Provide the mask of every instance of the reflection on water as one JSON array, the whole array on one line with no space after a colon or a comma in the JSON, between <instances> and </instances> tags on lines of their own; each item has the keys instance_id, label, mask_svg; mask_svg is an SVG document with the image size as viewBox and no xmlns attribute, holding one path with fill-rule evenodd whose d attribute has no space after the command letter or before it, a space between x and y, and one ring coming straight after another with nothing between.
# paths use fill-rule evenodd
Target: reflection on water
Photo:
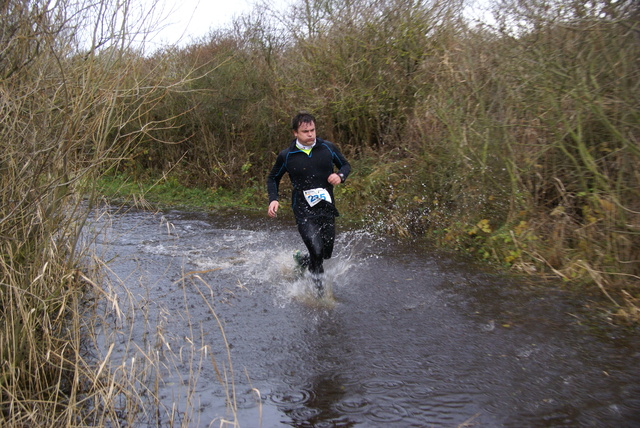
<instances>
[{"instance_id":1,"label":"reflection on water","mask_svg":"<svg viewBox=\"0 0 640 428\"><path fill-rule=\"evenodd\" d=\"M362 231L339 231L335 257L326 264L327 281L333 292L321 302L314 297L308 279L295 277L291 254L303 246L293 225L283 218L273 223L261 217L208 215L173 212L160 215L132 212L115 218L97 246L111 262L113 291L125 316L109 318L117 328L102 327L101 347L114 345L114 355L124 360L139 353L159 355L156 373L150 377L162 409L169 409L194 426L219 425L223 417L245 426L346 427L503 426L631 426L640 422L640 389L638 381L640 346L636 338L623 336L596 337L580 323L580 304L567 292L542 290L434 253L419 245L404 246L374 237ZM175 419L163 414L140 421L149 425L170 425Z\"/></svg>"}]
</instances>

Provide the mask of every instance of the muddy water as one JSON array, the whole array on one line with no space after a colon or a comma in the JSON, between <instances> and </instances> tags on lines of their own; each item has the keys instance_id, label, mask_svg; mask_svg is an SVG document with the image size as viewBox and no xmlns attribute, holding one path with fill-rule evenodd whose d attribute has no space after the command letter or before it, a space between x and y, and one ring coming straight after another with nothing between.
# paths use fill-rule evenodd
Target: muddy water
<instances>
[{"instance_id":1,"label":"muddy water","mask_svg":"<svg viewBox=\"0 0 640 428\"><path fill-rule=\"evenodd\" d=\"M339 230L335 256L326 266L328 297L318 300L311 291L308 279L295 276L291 252L303 246L290 219L210 214L129 212L98 220L96 224L109 225L101 234L96 247L111 269L101 306L98 344L113 368L129 369L141 376L140 389L150 408L135 418L137 426L227 426L224 421L233 421L244 427L448 427L467 426L490 427L628 427L640 425L640 343L634 335L615 330L597 330L584 321L581 302L567 292L540 289L436 253L418 244L406 245L358 231Z\"/></svg>"}]
</instances>

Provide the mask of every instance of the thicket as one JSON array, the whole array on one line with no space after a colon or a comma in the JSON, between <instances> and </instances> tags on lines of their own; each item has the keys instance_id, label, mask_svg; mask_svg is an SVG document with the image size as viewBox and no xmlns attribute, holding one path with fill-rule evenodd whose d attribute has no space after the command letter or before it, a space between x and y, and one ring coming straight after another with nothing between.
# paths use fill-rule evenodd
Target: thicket
<instances>
[{"instance_id":1,"label":"thicket","mask_svg":"<svg viewBox=\"0 0 640 428\"><path fill-rule=\"evenodd\" d=\"M337 143L356 166L348 186L340 188L343 212L361 214L367 227L404 236L427 235L443 245L473 252L479 257L526 272L560 277L574 284L595 285L618 307L622 318L637 316L640 248L639 147L639 14L631 1L504 1L494 7L492 19L481 23L468 18L468 4L462 1L389 0L385 1L304 0L282 13L262 7L236 21L234 26L184 47L161 50L147 60L157 73L151 80L166 87L187 75L190 79L155 105L149 120L173 120L172 126L153 138L180 144L166 145L147 138L122 171L171 173L183 183L213 189L256 188L256 199L266 201L263 181L277 153L291 139L287 121L298 109L316 113L320 135Z\"/></svg>"}]
</instances>

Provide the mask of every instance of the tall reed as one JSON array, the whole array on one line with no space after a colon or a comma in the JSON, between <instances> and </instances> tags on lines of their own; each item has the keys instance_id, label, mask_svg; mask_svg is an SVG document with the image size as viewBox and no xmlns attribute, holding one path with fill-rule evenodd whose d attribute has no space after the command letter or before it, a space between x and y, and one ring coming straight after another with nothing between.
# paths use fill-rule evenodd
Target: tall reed
<instances>
[{"instance_id":1,"label":"tall reed","mask_svg":"<svg viewBox=\"0 0 640 428\"><path fill-rule=\"evenodd\" d=\"M132 366L113 369L108 363L109 355L90 355L87 350L92 337L85 311L87 296L100 295L103 286L99 272L104 264L89 253L91 238L84 229L98 199L95 189L96 179L106 171L126 161L136 149L140 136L172 125L166 120L148 120L147 111L170 91L168 87L140 85L153 69L144 66L144 58L139 52L143 45L145 20L135 19L131 2L100 2L10 0L0 5L0 186L0 426L61 426L114 425L135 421L142 408L138 398L140 383L136 381L146 375Z\"/></svg>"}]
</instances>

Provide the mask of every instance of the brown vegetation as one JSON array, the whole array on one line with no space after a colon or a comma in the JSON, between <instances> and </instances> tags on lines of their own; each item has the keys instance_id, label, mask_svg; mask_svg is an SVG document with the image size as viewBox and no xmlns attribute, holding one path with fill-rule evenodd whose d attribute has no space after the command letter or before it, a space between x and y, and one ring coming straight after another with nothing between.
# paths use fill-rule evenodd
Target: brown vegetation
<instances>
[{"instance_id":1,"label":"brown vegetation","mask_svg":"<svg viewBox=\"0 0 640 428\"><path fill-rule=\"evenodd\" d=\"M187 111L158 139L183 142L172 147L145 140L135 161L144 171L173 169L186 184L237 189L251 184L261 187L275 154L288 139L287 120L299 108L316 112L322 136L336 142L355 161L355 172L344 192L349 194L347 212L364 214L366 226L382 228L400 235L428 234L443 245L473 251L483 258L530 273L547 274L580 284L598 286L626 318L637 302L639 275L639 161L638 15L631 2L568 2L506 1L496 7L494 23L480 25L463 18L464 2L452 1L315 2L308 0L282 15L264 8L237 22L231 30L218 32L186 48L158 52L149 63L171 63L171 72L163 70L162 79L197 71L177 92L157 103L152 114L167 119Z\"/></svg>"},{"instance_id":2,"label":"brown vegetation","mask_svg":"<svg viewBox=\"0 0 640 428\"><path fill-rule=\"evenodd\" d=\"M463 0L301 1L285 13L262 8L236 21L233 27L182 48L167 48L148 55L131 43L136 33L125 1L120 7L91 3L12 0L0 5L0 169L1 173L0 242L3 257L0 266L0 385L3 422L14 425L86 423L77 407L79 394L106 388L110 384L81 359L81 318L78 304L91 279L78 237L96 196L93 187L98 175L117 172L135 177L168 174L188 185L236 190L250 186L264 199L264 180L277 152L290 137L287 120L298 110L311 110L319 119L320 136L338 143L355 165L348 186L341 187L343 211L361 215L365 226L406 236L427 235L444 246L469 250L481 257L525 272L548 275L599 289L612 303L617 320L637 320L640 276L640 118L639 17L633 1L503 1L496 9L495 22L478 25L465 18ZM118 420L113 408L97 416L95 406L86 418Z\"/></svg>"},{"instance_id":3,"label":"brown vegetation","mask_svg":"<svg viewBox=\"0 0 640 428\"><path fill-rule=\"evenodd\" d=\"M106 2L36 2L24 0L10 0L0 4L0 181L0 385L0 426L84 426L135 420L136 410L121 417L121 399L132 386L126 383L127 378L103 369L108 361L90 353L90 326L84 314L87 293L106 293L99 284L98 264L93 261L83 240L92 238L84 228L96 200L95 183L100 173L127 159L141 137L164 125L163 120L151 122L141 120L148 108L166 94L166 88L141 86L144 58L130 51L127 41L133 34L117 17L126 16L126 1L113 6ZM126 405L136 405L135 396Z\"/></svg>"}]
</instances>

